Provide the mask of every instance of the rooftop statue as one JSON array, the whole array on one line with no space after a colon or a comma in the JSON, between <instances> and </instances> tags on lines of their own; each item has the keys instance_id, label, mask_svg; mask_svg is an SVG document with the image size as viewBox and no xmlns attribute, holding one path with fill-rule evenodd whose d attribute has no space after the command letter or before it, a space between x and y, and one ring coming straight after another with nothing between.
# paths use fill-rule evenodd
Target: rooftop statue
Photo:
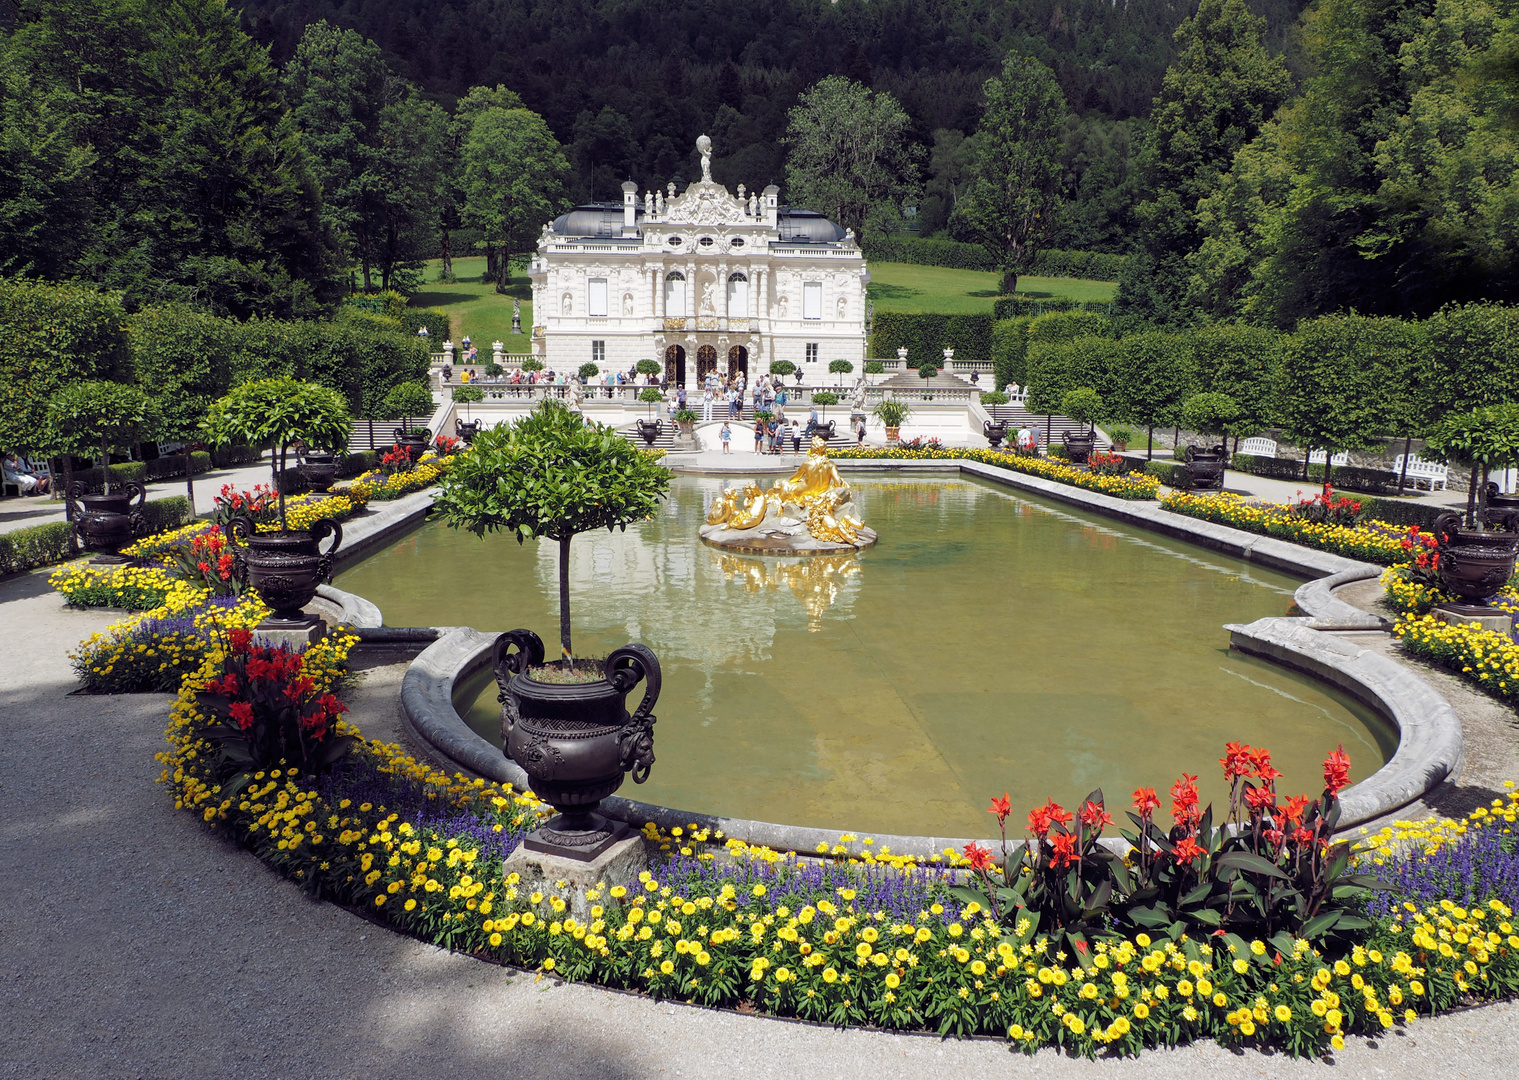
<instances>
[{"instance_id":1,"label":"rooftop statue","mask_svg":"<svg viewBox=\"0 0 1519 1080\"><path fill-rule=\"evenodd\" d=\"M712 142L707 135L701 134L696 141L696 147L701 156L702 177L703 182L712 183L711 168L711 162Z\"/></svg>"},{"instance_id":2,"label":"rooftop statue","mask_svg":"<svg viewBox=\"0 0 1519 1080\"><path fill-rule=\"evenodd\" d=\"M826 441L814 437L808 456L790 478L777 480L765 491L753 479L739 486L726 488L712 505L700 534L706 542L733 550L763 554L831 554L875 544L876 533L862 524L852 500L851 491L826 453Z\"/></svg>"}]
</instances>

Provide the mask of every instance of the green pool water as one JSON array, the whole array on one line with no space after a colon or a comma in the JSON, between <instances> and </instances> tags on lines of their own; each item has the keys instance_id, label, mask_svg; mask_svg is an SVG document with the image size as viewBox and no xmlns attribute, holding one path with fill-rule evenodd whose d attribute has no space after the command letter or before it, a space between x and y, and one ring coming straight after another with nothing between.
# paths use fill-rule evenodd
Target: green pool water
<instances>
[{"instance_id":1,"label":"green pool water","mask_svg":"<svg viewBox=\"0 0 1519 1080\"><path fill-rule=\"evenodd\" d=\"M719 480L682 477L656 518L620 533L583 534L573 541L571 585L575 652L598 657L631 640L652 646L664 667L652 778L620 793L687 810L850 830L957 836L992 832L989 798L1009 791L1017 808L1053 798L1068 805L1101 786L1115 810L1142 784L1164 792L1182 772L1200 775L1205 798L1225 795L1217 759L1230 739L1268 747L1284 775L1280 792L1318 791L1324 754L1343 742L1358 780L1378 768L1395 749L1395 735L1376 715L1316 682L1228 650L1224 624L1286 613L1297 580L1194 547L980 483L957 479L851 479L864 521L879 532L879 544L851 557L782 561L728 554L703 545L696 533ZM375 601L389 625L470 625L486 632L529 627L557 651L557 544L473 536L432 522L338 577L337 585ZM455 700L475 731L500 745L496 687L482 675Z\"/></svg>"}]
</instances>

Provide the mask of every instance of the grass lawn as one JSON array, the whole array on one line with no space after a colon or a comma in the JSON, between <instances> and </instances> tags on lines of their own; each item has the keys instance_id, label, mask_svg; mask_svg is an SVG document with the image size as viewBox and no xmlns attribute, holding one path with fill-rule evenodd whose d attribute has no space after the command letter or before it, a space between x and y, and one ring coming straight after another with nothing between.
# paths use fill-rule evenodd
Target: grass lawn
<instances>
[{"instance_id":1,"label":"grass lawn","mask_svg":"<svg viewBox=\"0 0 1519 1080\"><path fill-rule=\"evenodd\" d=\"M990 313L999 294L1000 276L993 273L896 263L868 262L871 278L867 293L878 311L959 314ZM1116 291L1116 283L1080 279L1019 276L1018 296L1034 299L1070 299L1078 301L1110 301Z\"/></svg>"},{"instance_id":2,"label":"grass lawn","mask_svg":"<svg viewBox=\"0 0 1519 1080\"><path fill-rule=\"evenodd\" d=\"M410 298L411 306L441 308L450 316L455 345L468 335L484 360L488 359L491 342L504 341L508 353L525 353L530 351L529 333L532 325L531 287L524 273L514 272L509 296L496 293L493 285L482 283L480 279L485 270L485 258L481 257L454 258L453 264L457 284L448 284L434 280L440 272L441 260L429 261L425 269L425 281L420 290ZM521 318L524 334L511 335L512 301L514 296L522 301Z\"/></svg>"}]
</instances>

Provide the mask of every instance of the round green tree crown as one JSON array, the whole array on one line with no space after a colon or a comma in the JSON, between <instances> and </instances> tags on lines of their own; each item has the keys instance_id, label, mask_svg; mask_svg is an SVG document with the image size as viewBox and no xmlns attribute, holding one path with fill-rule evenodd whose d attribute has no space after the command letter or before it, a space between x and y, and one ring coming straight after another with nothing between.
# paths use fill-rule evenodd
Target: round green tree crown
<instances>
[{"instance_id":1,"label":"round green tree crown","mask_svg":"<svg viewBox=\"0 0 1519 1080\"><path fill-rule=\"evenodd\" d=\"M383 402L383 407L389 417L407 417L430 416L434 409L431 391L419 382L407 382L398 385L388 392Z\"/></svg>"},{"instance_id":2,"label":"round green tree crown","mask_svg":"<svg viewBox=\"0 0 1519 1080\"><path fill-rule=\"evenodd\" d=\"M351 423L347 402L339 392L324 386L287 377L245 382L211 405L202 428L213 447L234 444L285 446L298 440L312 446L339 448L348 445Z\"/></svg>"},{"instance_id":3,"label":"round green tree crown","mask_svg":"<svg viewBox=\"0 0 1519 1080\"><path fill-rule=\"evenodd\" d=\"M78 451L98 449L104 441L111 449L123 449L151 415L151 406L145 395L139 388L106 380L93 380L72 383L58 392L49 404L48 417L54 443L61 449Z\"/></svg>"},{"instance_id":4,"label":"round green tree crown","mask_svg":"<svg viewBox=\"0 0 1519 1080\"><path fill-rule=\"evenodd\" d=\"M608 426L585 422L557 401L547 401L535 412L517 422L483 431L444 481L436 505L450 526L479 534L507 530L521 542L533 536L559 539L589 530L622 528L653 515L674 474Z\"/></svg>"}]
</instances>

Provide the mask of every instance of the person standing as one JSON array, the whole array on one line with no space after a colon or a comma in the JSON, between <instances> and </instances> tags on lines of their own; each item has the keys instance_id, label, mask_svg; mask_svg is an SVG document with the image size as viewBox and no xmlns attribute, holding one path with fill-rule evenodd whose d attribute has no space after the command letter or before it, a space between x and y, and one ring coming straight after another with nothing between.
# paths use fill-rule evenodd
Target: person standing
<instances>
[{"instance_id":1,"label":"person standing","mask_svg":"<svg viewBox=\"0 0 1519 1080\"><path fill-rule=\"evenodd\" d=\"M762 452L762 448L765 436L765 424L763 419L757 416L755 420L754 431L754 451L757 455Z\"/></svg>"},{"instance_id":2,"label":"person standing","mask_svg":"<svg viewBox=\"0 0 1519 1080\"><path fill-rule=\"evenodd\" d=\"M794 454L800 454L801 431L799 423L794 418L790 424L790 436Z\"/></svg>"},{"instance_id":3,"label":"person standing","mask_svg":"<svg viewBox=\"0 0 1519 1080\"><path fill-rule=\"evenodd\" d=\"M710 386L704 390L702 404L702 419L704 422L712 420L712 416L714 403L714 391Z\"/></svg>"},{"instance_id":4,"label":"person standing","mask_svg":"<svg viewBox=\"0 0 1519 1080\"><path fill-rule=\"evenodd\" d=\"M731 429L729 423L725 421L720 430L720 435L722 450L723 454L731 454Z\"/></svg>"},{"instance_id":5,"label":"person standing","mask_svg":"<svg viewBox=\"0 0 1519 1080\"><path fill-rule=\"evenodd\" d=\"M865 443L866 433L866 422L862 419L858 421L857 432L857 446L863 447Z\"/></svg>"}]
</instances>

